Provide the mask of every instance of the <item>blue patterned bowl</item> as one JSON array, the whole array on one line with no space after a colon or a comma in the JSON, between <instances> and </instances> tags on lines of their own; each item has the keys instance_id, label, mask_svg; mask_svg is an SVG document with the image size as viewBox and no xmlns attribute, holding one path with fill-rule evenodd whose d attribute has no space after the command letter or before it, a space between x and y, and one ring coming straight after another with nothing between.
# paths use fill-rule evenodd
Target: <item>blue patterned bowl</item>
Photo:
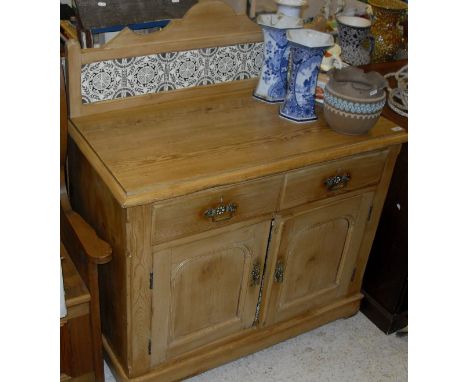
<instances>
[{"instance_id":1,"label":"blue patterned bowl","mask_svg":"<svg viewBox=\"0 0 468 382\"><path fill-rule=\"evenodd\" d=\"M359 135L367 133L373 127L380 117L381 112L385 105L386 99L386 92L381 92L375 97L357 98L340 94L332 89L328 85L325 87L324 102L324 117L330 127L336 132L349 135Z\"/></svg>"}]
</instances>

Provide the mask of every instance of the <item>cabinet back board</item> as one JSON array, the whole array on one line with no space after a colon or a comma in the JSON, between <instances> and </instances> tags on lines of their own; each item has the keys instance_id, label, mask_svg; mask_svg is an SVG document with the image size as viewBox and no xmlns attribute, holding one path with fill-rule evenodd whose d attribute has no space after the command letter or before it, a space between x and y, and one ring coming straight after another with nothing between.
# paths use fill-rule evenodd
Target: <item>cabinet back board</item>
<instances>
[{"instance_id":1,"label":"cabinet back board","mask_svg":"<svg viewBox=\"0 0 468 382\"><path fill-rule=\"evenodd\" d=\"M70 117L74 117L164 101L173 97L164 93L192 88L192 94L203 94L204 87L257 77L263 58L263 40L260 28L244 14L237 14L230 6L219 0L201 1L190 9L182 19L173 20L163 30L144 35L136 33L126 28L101 48L80 49L78 42L71 39L67 45L68 57L68 78L70 109Z\"/></svg>"}]
</instances>

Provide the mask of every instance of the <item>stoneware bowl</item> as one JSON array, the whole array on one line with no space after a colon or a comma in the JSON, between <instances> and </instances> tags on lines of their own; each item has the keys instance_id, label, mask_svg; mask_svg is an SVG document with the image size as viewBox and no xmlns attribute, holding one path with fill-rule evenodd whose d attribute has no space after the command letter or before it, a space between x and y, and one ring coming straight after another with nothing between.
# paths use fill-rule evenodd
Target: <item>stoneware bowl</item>
<instances>
[{"instance_id":1,"label":"stoneware bowl","mask_svg":"<svg viewBox=\"0 0 468 382\"><path fill-rule=\"evenodd\" d=\"M384 90L386 85L386 80L379 74L375 72L365 73L360 69L349 67L342 70L333 69L330 73L330 80L325 87L324 104L324 117L330 127L336 132L349 135L359 135L367 133L375 124L378 120L386 101L386 94Z\"/></svg>"}]
</instances>

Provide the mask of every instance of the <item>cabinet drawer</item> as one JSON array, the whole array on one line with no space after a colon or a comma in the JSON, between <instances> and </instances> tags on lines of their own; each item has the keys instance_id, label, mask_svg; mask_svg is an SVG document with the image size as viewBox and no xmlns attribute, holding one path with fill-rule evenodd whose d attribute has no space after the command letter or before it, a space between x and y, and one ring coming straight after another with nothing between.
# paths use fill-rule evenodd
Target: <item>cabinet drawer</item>
<instances>
[{"instance_id":1,"label":"cabinet drawer","mask_svg":"<svg viewBox=\"0 0 468 382\"><path fill-rule=\"evenodd\" d=\"M376 184L379 182L387 156L389 150L384 150L345 158L318 165L312 166L286 174L285 188L280 207L282 209L288 208L306 203Z\"/></svg>"},{"instance_id":2,"label":"cabinet drawer","mask_svg":"<svg viewBox=\"0 0 468 382\"><path fill-rule=\"evenodd\" d=\"M230 186L217 188L165 202L154 204L152 214L152 245L211 229L221 227L228 224L269 213L273 213L277 207L282 184L282 175Z\"/></svg>"}]
</instances>

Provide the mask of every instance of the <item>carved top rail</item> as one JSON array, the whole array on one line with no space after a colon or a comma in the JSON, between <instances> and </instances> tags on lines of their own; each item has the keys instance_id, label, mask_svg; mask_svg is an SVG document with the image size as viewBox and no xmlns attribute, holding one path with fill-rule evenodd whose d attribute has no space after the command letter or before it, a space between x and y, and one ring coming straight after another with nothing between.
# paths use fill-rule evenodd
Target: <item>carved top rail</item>
<instances>
[{"instance_id":1,"label":"carved top rail","mask_svg":"<svg viewBox=\"0 0 468 382\"><path fill-rule=\"evenodd\" d=\"M167 98L163 92L249 79L257 77L261 67L263 56L263 49L261 29L245 15L237 15L232 8L219 0L202 0L187 12L183 19L172 20L165 29L148 34L138 34L127 28L103 46L99 48L81 49L76 41L70 40L67 46L68 54L68 86L71 118L154 103Z\"/></svg>"}]
</instances>

